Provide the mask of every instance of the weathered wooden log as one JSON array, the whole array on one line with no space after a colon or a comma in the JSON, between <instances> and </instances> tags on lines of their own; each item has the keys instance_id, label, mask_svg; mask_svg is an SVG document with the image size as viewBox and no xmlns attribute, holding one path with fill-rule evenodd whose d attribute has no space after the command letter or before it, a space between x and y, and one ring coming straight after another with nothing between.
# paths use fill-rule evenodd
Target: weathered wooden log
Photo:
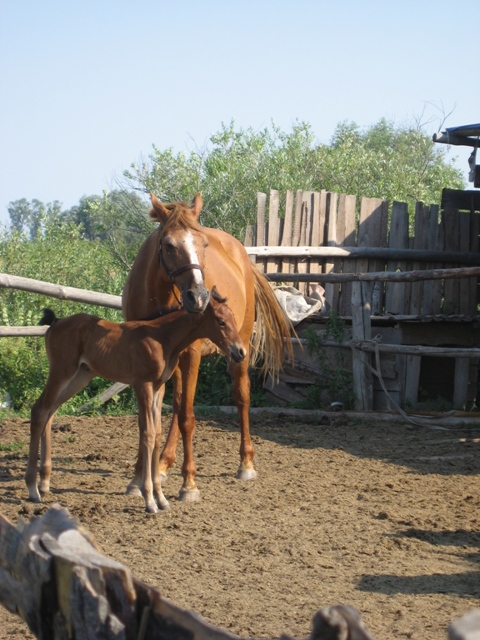
<instances>
[{"instance_id":1,"label":"weathered wooden log","mask_svg":"<svg viewBox=\"0 0 480 640\"><path fill-rule=\"evenodd\" d=\"M10 288L33 292L64 300L69 300L102 306L117 309L121 309L121 296L108 294L48 283L43 281L0 273L0 287L5 288Z\"/></svg>"},{"instance_id":2,"label":"weathered wooden log","mask_svg":"<svg viewBox=\"0 0 480 640\"><path fill-rule=\"evenodd\" d=\"M134 578L126 567L102 554L90 535L73 520L67 510L55 504L42 516L26 524L22 522L16 527L0 514L0 603L13 613L20 615L36 637L44 639L67 640L164 640L169 638L179 640L240 640L238 636L210 624L193 612L178 607L162 596L159 591ZM314 617L311 640L372 640L357 611L347 606L340 605L320 610ZM284 634L283 640L293 640Z\"/></svg>"}]
</instances>

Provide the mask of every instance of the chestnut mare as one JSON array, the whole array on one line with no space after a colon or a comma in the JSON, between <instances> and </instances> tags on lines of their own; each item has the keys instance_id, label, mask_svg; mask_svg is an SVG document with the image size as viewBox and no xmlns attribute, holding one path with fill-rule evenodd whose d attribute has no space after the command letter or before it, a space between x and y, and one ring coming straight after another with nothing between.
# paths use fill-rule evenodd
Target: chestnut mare
<instances>
[{"instance_id":1,"label":"chestnut mare","mask_svg":"<svg viewBox=\"0 0 480 640\"><path fill-rule=\"evenodd\" d=\"M201 226L198 221L203 204L201 194L196 195L191 206L184 202L163 204L151 193L152 208L149 216L160 225L146 240L140 249L125 284L122 301L124 318L130 320L144 316L160 305L171 304L180 298L186 310L192 314L201 312L209 300L209 291L215 284L227 295L244 343L250 346L251 353L240 363L233 364L234 398L239 412L241 433L239 479L248 480L256 477L253 461L254 453L249 427L250 382L247 368L263 356L262 370L277 376L283 364L285 349L290 355L292 349L290 339L292 326L284 314L267 280L251 262L242 244L226 232ZM160 472L163 478L176 459L176 450L180 434L183 440L184 458L182 469L183 485L179 495L179 500L198 501L200 496L195 481L196 471L193 457L192 440L195 423L193 407L201 357L210 353L208 343L199 341L189 346L180 357L178 366L173 375L173 417L169 432L160 460ZM135 476L126 492L133 493L140 482L141 456L139 456Z\"/></svg>"},{"instance_id":2,"label":"chestnut mare","mask_svg":"<svg viewBox=\"0 0 480 640\"><path fill-rule=\"evenodd\" d=\"M51 310L46 309L40 324L51 324L46 334L46 349L50 367L46 387L32 408L29 456L25 479L31 501L40 502L40 494L37 487L37 463L39 444L41 439L40 492L49 492L51 469L51 423L56 410L67 400L84 387L97 375L115 381L131 385L135 392L138 404L138 419L143 467L141 492L145 500L147 512L156 513L159 509L169 509L169 504L162 492L159 470L161 435L161 407L165 385L177 365L180 353L194 340L208 338L228 357L237 363L245 359L247 351L239 334L232 311L214 288L211 293L210 301L202 314L190 314L183 310L170 310L152 320L115 323L87 314L78 314L58 320Z\"/></svg>"}]
</instances>

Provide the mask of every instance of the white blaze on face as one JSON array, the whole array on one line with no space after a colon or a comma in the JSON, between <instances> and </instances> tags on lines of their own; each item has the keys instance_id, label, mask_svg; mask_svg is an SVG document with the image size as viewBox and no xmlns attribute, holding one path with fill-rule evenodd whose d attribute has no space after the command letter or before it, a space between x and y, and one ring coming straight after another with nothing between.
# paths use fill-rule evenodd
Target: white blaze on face
<instances>
[{"instance_id":1,"label":"white blaze on face","mask_svg":"<svg viewBox=\"0 0 480 640\"><path fill-rule=\"evenodd\" d=\"M199 261L197 253L195 249L194 240L193 236L191 232L187 232L185 240L185 247L188 255L190 264L199 264ZM193 269L193 279L196 284L202 284L203 281L202 276L202 272L198 269Z\"/></svg>"}]
</instances>

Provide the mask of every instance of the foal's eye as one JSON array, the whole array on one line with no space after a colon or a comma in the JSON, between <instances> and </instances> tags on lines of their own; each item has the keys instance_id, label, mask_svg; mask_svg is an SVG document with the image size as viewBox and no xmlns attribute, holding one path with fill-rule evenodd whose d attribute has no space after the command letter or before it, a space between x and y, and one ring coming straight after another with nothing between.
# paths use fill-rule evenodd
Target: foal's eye
<instances>
[{"instance_id":1,"label":"foal's eye","mask_svg":"<svg viewBox=\"0 0 480 640\"><path fill-rule=\"evenodd\" d=\"M224 326L225 328L226 324L223 320L218 320L218 322L219 326L223 328Z\"/></svg>"}]
</instances>

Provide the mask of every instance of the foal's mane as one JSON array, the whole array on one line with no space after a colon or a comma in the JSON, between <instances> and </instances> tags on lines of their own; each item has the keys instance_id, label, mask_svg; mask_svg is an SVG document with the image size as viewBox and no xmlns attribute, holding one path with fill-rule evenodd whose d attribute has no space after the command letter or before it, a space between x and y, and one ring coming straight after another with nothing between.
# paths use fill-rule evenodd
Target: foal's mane
<instances>
[{"instance_id":1,"label":"foal's mane","mask_svg":"<svg viewBox=\"0 0 480 640\"><path fill-rule=\"evenodd\" d=\"M173 228L180 228L187 230L199 232L203 228L191 214L190 206L187 202L181 202L175 202L164 205L166 209L167 209L171 212L167 220L161 228L161 233L162 235Z\"/></svg>"},{"instance_id":2,"label":"foal's mane","mask_svg":"<svg viewBox=\"0 0 480 640\"><path fill-rule=\"evenodd\" d=\"M146 317L142 317L139 321L147 321L156 319L170 314L176 311L183 310L183 306L176 304L178 305L167 305L159 307Z\"/></svg>"}]
</instances>

